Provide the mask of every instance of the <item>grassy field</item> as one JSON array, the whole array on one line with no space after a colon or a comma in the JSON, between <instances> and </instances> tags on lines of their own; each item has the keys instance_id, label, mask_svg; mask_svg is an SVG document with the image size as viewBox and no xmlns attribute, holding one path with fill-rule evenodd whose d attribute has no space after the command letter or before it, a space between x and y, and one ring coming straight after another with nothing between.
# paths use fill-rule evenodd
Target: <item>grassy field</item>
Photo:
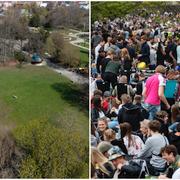
<instances>
[{"instance_id":1,"label":"grassy field","mask_svg":"<svg viewBox=\"0 0 180 180\"><path fill-rule=\"evenodd\" d=\"M10 124L14 126L36 119L47 119L55 125L61 128L66 128L67 123L72 125L74 129L81 132L83 137L88 140L88 109L84 107L83 101L79 98L82 97L79 87L74 84L64 77L52 71L45 67L38 67L30 65L19 69L15 67L8 67L0 68L0 122L4 124Z\"/></svg>"}]
</instances>

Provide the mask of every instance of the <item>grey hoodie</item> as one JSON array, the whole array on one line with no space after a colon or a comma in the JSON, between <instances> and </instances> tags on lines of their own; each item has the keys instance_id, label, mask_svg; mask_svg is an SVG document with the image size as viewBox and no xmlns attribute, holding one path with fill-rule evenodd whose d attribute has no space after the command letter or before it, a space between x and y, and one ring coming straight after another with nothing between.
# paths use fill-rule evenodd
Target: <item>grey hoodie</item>
<instances>
[{"instance_id":1,"label":"grey hoodie","mask_svg":"<svg viewBox=\"0 0 180 180\"><path fill-rule=\"evenodd\" d=\"M165 166L166 161L161 157L159 155L162 147L164 147L169 144L168 139L164 136L163 136L160 134L155 134L153 135L146 140L144 148L142 150L138 156L138 158L144 159L147 158L151 157L150 164L155 167L160 168L164 168Z\"/></svg>"}]
</instances>

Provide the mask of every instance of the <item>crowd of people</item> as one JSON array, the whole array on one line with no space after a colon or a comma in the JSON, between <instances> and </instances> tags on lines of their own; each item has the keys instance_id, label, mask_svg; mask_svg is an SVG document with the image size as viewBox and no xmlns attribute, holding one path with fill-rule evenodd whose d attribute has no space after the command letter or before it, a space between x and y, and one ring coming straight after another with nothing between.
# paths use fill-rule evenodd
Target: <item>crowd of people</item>
<instances>
[{"instance_id":1,"label":"crowd of people","mask_svg":"<svg viewBox=\"0 0 180 180\"><path fill-rule=\"evenodd\" d=\"M163 12L165 13L150 14L145 17L137 15L128 15L123 18L109 19L105 18L102 20L96 21L92 24L91 55L92 59L91 66L91 85L90 89L91 97L91 178L143 178L148 177L180 179L180 20L179 22L180 14L171 12Z\"/></svg>"}]
</instances>

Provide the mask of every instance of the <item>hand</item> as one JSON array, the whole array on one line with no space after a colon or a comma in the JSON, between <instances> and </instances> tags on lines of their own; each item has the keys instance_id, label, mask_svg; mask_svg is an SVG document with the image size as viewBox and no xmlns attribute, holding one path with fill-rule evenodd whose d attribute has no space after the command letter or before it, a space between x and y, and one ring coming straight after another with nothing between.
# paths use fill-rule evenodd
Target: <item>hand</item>
<instances>
[{"instance_id":1,"label":"hand","mask_svg":"<svg viewBox=\"0 0 180 180\"><path fill-rule=\"evenodd\" d=\"M117 167L117 169L121 170L121 169L123 165L124 164L119 163Z\"/></svg>"},{"instance_id":2,"label":"hand","mask_svg":"<svg viewBox=\"0 0 180 180\"><path fill-rule=\"evenodd\" d=\"M170 109L170 105L168 103L166 106L167 111L168 110Z\"/></svg>"},{"instance_id":3,"label":"hand","mask_svg":"<svg viewBox=\"0 0 180 180\"><path fill-rule=\"evenodd\" d=\"M169 179L165 176L167 175L161 175L157 178L160 179Z\"/></svg>"}]
</instances>

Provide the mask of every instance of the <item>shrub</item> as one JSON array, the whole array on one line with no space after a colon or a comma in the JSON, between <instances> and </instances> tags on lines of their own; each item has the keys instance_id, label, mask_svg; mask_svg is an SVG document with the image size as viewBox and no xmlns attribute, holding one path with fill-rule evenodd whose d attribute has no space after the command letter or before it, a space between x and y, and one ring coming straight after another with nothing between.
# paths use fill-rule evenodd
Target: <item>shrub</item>
<instances>
[{"instance_id":1,"label":"shrub","mask_svg":"<svg viewBox=\"0 0 180 180\"><path fill-rule=\"evenodd\" d=\"M23 178L70 178L74 178L84 176L84 170L88 165L88 149L85 145L84 139L80 135L80 134L76 132L72 132L67 134L65 130L57 128L52 125L47 121L41 120L43 121L30 121L27 125L17 128L14 132L14 136L16 140L18 146L26 152L27 156L22 161L20 172L20 177ZM87 174L86 178L89 176ZM88 172L88 169L85 170Z\"/></svg>"},{"instance_id":2,"label":"shrub","mask_svg":"<svg viewBox=\"0 0 180 180\"><path fill-rule=\"evenodd\" d=\"M14 53L14 58L19 61L20 64L22 64L22 62L26 61L26 59L25 55L21 52L18 52L18 51Z\"/></svg>"}]
</instances>

